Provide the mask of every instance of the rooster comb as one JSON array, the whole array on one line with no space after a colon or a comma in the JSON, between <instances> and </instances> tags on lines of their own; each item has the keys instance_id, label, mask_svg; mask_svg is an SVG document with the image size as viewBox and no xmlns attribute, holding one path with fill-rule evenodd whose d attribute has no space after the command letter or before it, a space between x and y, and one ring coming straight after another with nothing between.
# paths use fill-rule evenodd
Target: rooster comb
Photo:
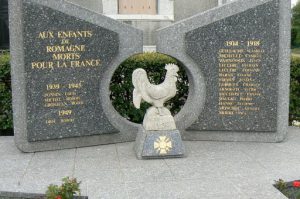
<instances>
[{"instance_id":1,"label":"rooster comb","mask_svg":"<svg viewBox=\"0 0 300 199\"><path fill-rule=\"evenodd\" d=\"M171 64L173 63L169 64L166 64L165 69L168 70L175 70L177 73L179 71L179 67L175 64Z\"/></svg>"}]
</instances>

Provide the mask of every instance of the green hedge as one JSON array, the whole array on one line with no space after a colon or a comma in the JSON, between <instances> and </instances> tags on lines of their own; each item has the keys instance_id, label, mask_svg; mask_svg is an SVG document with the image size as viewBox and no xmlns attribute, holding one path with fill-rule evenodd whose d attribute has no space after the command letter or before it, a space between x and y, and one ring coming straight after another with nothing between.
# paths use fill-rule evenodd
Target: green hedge
<instances>
[{"instance_id":1,"label":"green hedge","mask_svg":"<svg viewBox=\"0 0 300 199\"><path fill-rule=\"evenodd\" d=\"M177 87L178 91L176 96L166 103L166 107L170 109L173 115L179 112L181 108L184 104L187 98L188 94L188 79L181 63L176 60L175 59L165 55L157 53L145 53L133 56L123 62L115 72L111 81L110 88L111 93L110 97L113 105L116 110L125 118L133 122L137 123L141 123L143 119L145 113L147 109L151 106L145 102L141 104L141 109L136 109L133 104L132 95L133 91L132 78L132 74L134 70L138 68L142 68L146 70L150 82L154 84L158 84L163 82L166 74L165 65L171 63L179 65L180 70L178 73L179 77L178 78Z\"/></svg>"},{"instance_id":2,"label":"green hedge","mask_svg":"<svg viewBox=\"0 0 300 199\"><path fill-rule=\"evenodd\" d=\"M10 58L8 53L5 52L0 54L0 132L4 130L12 129L13 128L12 119L12 107L11 102L12 100L11 95L10 66Z\"/></svg>"},{"instance_id":3,"label":"green hedge","mask_svg":"<svg viewBox=\"0 0 300 199\"><path fill-rule=\"evenodd\" d=\"M291 72L290 91L290 122L292 122L294 120L300 120L300 57L292 56L291 63Z\"/></svg>"}]
</instances>

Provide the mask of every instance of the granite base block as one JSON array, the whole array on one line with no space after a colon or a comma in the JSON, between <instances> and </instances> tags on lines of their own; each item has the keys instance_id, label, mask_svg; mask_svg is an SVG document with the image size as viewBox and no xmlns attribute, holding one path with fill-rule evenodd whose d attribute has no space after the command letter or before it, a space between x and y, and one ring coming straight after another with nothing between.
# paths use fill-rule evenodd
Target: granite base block
<instances>
[{"instance_id":1,"label":"granite base block","mask_svg":"<svg viewBox=\"0 0 300 199\"><path fill-rule=\"evenodd\" d=\"M139 129L135 144L135 151L138 159L146 159L163 158L167 158L184 157L185 151L185 150L181 137L180 131L178 130L151 131L147 131L142 127Z\"/></svg>"}]
</instances>

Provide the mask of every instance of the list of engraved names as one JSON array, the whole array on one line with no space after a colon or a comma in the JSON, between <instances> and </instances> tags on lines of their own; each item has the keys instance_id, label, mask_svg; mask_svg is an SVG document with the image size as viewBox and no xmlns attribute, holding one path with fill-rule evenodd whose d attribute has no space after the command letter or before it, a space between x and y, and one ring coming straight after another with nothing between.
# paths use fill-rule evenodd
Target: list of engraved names
<instances>
[{"instance_id":1,"label":"list of engraved names","mask_svg":"<svg viewBox=\"0 0 300 199\"><path fill-rule=\"evenodd\" d=\"M262 61L264 55L264 51L261 47L261 40L251 40L247 41L226 41L223 47L218 50L218 60L219 70L218 74L219 78L219 83L218 87L219 91L219 100L218 104L220 116L246 115L260 111L260 106L256 103L262 94L262 86L256 77L258 77L261 71Z\"/></svg>"}]
</instances>

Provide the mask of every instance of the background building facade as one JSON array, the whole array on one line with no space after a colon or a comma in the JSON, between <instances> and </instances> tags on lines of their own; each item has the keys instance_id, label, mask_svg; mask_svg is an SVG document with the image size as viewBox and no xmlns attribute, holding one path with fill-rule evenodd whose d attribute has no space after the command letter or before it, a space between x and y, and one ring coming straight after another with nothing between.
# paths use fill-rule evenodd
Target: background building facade
<instances>
[{"instance_id":1,"label":"background building facade","mask_svg":"<svg viewBox=\"0 0 300 199\"><path fill-rule=\"evenodd\" d=\"M196 14L217 6L225 2L216 0L101 0L103 1L95 0L82 1L80 0L68 0L74 3L83 6L96 12L101 13L107 16L131 25L136 28L143 30L144 34L144 46L148 46L148 50L155 46L154 31L160 28L165 27L180 20L187 18Z\"/></svg>"},{"instance_id":2,"label":"background building facade","mask_svg":"<svg viewBox=\"0 0 300 199\"><path fill-rule=\"evenodd\" d=\"M147 46L147 50L155 49L154 31L172 24L180 20L187 18L196 14L228 2L233 0L83 0L66 0L72 3L79 5L85 8L118 20L124 23L129 24L136 28L144 30L144 46ZM9 48L8 19L8 0L0 0L0 49L5 49Z\"/></svg>"}]
</instances>

